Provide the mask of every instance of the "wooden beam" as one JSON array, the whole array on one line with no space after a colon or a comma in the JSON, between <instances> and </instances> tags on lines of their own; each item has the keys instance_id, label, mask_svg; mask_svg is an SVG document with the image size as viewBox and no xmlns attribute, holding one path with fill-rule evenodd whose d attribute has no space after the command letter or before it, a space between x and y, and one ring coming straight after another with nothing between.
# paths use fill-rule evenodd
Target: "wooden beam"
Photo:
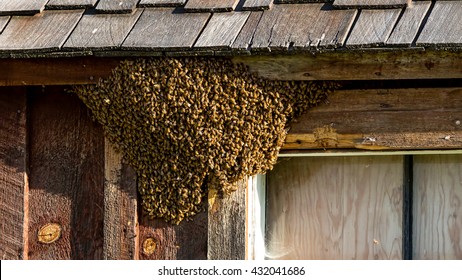
<instances>
[{"instance_id":1,"label":"wooden beam","mask_svg":"<svg viewBox=\"0 0 462 280\"><path fill-rule=\"evenodd\" d=\"M37 88L32 89L28 104L30 109L29 128L29 228L28 241L30 259L103 259L103 230L104 172L104 137L102 128L91 120L89 111L75 95L65 94L63 87L47 88Z\"/></svg>"},{"instance_id":2,"label":"wooden beam","mask_svg":"<svg viewBox=\"0 0 462 280\"><path fill-rule=\"evenodd\" d=\"M131 168L122 162L122 157L121 153L116 151L111 143L106 138L105 143L105 176L104 199L104 235L103 258L113 260L139 259L138 230L137 203L136 174Z\"/></svg>"},{"instance_id":3,"label":"wooden beam","mask_svg":"<svg viewBox=\"0 0 462 280\"><path fill-rule=\"evenodd\" d=\"M310 110L293 122L283 148L285 150L310 149L349 148L372 150L407 149L456 149L462 147L462 88L428 88L424 89L400 89L340 90L333 93L329 96L328 104L324 104Z\"/></svg>"},{"instance_id":4,"label":"wooden beam","mask_svg":"<svg viewBox=\"0 0 462 280\"><path fill-rule=\"evenodd\" d=\"M284 55L266 55L236 56L232 58L234 62L248 65L251 71L258 73L262 77L271 79L292 80L351 80L418 79L429 79L462 78L462 52L452 51L439 51L418 49L404 50L388 50L329 51L315 54L308 53ZM50 58L10 58L0 59L0 86L23 85L58 85L81 84L93 84L100 78L108 77L113 69L124 59L136 56L136 53L127 53L124 58L124 52L119 52L117 57L97 57L93 56Z\"/></svg>"},{"instance_id":5,"label":"wooden beam","mask_svg":"<svg viewBox=\"0 0 462 280\"><path fill-rule=\"evenodd\" d=\"M27 201L28 189L26 172L27 168L26 127L26 89L17 87L19 88L0 88L0 259L4 260L11 259L20 259L27 258L27 243L23 240L27 234Z\"/></svg>"},{"instance_id":6,"label":"wooden beam","mask_svg":"<svg viewBox=\"0 0 462 280\"><path fill-rule=\"evenodd\" d=\"M214 190L209 190L208 209L208 251L207 256L209 260L241 260L245 259L246 235L246 190L248 183L247 179L238 182L238 189L232 193L222 198L219 197Z\"/></svg>"},{"instance_id":7,"label":"wooden beam","mask_svg":"<svg viewBox=\"0 0 462 280\"><path fill-rule=\"evenodd\" d=\"M20 59L0 59L0 86L25 85L60 85L83 84L92 84L97 82L99 78L108 77L113 69L120 63L121 59L117 58L81 57L74 57L72 58L42 58Z\"/></svg>"},{"instance_id":8,"label":"wooden beam","mask_svg":"<svg viewBox=\"0 0 462 280\"><path fill-rule=\"evenodd\" d=\"M265 78L281 80L367 80L406 79L429 79L462 78L462 52L440 51L435 51L419 49L405 51L387 49L389 50L337 51L328 51L323 53L311 54L247 56L235 57L234 62L247 64L252 71Z\"/></svg>"}]
</instances>

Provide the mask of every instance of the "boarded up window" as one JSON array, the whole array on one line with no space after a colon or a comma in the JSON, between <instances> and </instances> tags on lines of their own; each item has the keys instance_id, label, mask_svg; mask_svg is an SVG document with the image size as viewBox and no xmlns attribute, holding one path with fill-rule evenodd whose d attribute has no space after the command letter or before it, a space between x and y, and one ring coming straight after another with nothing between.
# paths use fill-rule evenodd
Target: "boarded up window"
<instances>
[{"instance_id":1,"label":"boarded up window","mask_svg":"<svg viewBox=\"0 0 462 280\"><path fill-rule=\"evenodd\" d=\"M412 160L405 160L405 156L394 155L390 156L315 157L283 158L267 176L266 258L271 259L400 259L404 258L427 259L462 259L462 155L431 155L407 157ZM414 191L406 192L412 195L412 207L408 207L403 199L406 187ZM403 221L406 216L413 217ZM405 170L413 170L409 174Z\"/></svg>"}]
</instances>

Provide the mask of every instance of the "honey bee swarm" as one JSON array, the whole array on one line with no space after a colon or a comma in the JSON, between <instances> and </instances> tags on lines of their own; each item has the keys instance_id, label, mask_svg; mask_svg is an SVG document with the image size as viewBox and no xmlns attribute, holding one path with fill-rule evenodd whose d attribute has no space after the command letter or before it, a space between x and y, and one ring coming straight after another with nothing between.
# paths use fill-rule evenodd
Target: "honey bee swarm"
<instances>
[{"instance_id":1,"label":"honey bee swarm","mask_svg":"<svg viewBox=\"0 0 462 280\"><path fill-rule=\"evenodd\" d=\"M173 223L178 223L201 211L201 203L207 192L207 187L216 188L218 193L225 194L235 190L235 183L247 176L263 173L271 169L284 142L288 122L295 116L324 100L327 94L335 85L328 82L270 81L262 79L250 73L245 65L236 65L226 58L154 58L123 61L108 79L101 80L95 85L77 86L72 89L91 110L95 118L103 127L106 136L123 154L124 160L136 170L138 178L138 189L142 199L143 210L151 218L159 217Z\"/></svg>"}]
</instances>

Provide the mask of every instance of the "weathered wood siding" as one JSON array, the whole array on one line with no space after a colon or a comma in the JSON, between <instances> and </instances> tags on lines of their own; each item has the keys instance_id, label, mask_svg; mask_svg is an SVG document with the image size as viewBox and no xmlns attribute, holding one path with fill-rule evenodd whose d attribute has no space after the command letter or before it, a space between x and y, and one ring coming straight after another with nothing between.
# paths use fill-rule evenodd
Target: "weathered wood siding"
<instances>
[{"instance_id":1,"label":"weathered wood siding","mask_svg":"<svg viewBox=\"0 0 462 280\"><path fill-rule=\"evenodd\" d=\"M25 249L24 235L25 231L24 226L27 221L27 211L26 206L27 202L26 153L26 94L24 88L6 88L0 95L0 259L21 259L25 257L24 253Z\"/></svg>"},{"instance_id":2,"label":"weathered wood siding","mask_svg":"<svg viewBox=\"0 0 462 280\"><path fill-rule=\"evenodd\" d=\"M185 221L176 226L157 220L147 220L137 202L136 177L135 172L123 162L122 157L105 138L101 126L92 121L90 112L76 96L65 92L65 87L0 87L0 259L206 259L209 251L218 251L210 246L218 246L222 253L215 258L232 259L244 259L245 223L245 196L230 196L222 203L239 204L239 211L233 213L241 216L226 224L229 236L208 245L209 227L218 228L213 223L221 224L222 220L209 222L210 218L207 210L197 215L190 221ZM213 215L227 216L228 207L214 209ZM54 223L59 226L56 232L43 231L43 227ZM240 240L232 248L226 249L232 237ZM52 243L43 243L56 233L60 237ZM208 202L204 201L204 210Z\"/></svg>"}]
</instances>

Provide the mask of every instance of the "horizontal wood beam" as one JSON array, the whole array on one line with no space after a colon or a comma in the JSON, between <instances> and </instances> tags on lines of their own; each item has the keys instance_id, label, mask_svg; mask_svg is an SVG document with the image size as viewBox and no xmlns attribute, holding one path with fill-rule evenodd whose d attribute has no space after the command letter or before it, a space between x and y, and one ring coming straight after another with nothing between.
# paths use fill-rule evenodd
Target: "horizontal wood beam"
<instances>
[{"instance_id":1,"label":"horizontal wood beam","mask_svg":"<svg viewBox=\"0 0 462 280\"><path fill-rule=\"evenodd\" d=\"M243 56L234 58L235 63L243 63L249 66L250 70L265 78L281 80L358 80L431 79L462 78L462 52L440 51L435 51L419 49L405 51L387 49L389 50L345 51L330 51L322 53L312 54L249 56Z\"/></svg>"},{"instance_id":2,"label":"horizontal wood beam","mask_svg":"<svg viewBox=\"0 0 462 280\"><path fill-rule=\"evenodd\" d=\"M307 112L292 123L282 150L313 149L347 149L384 150L443 149L462 149L462 88L427 88L425 89L396 89L348 90L338 90L331 94L327 103L314 108Z\"/></svg>"},{"instance_id":3,"label":"horizontal wood beam","mask_svg":"<svg viewBox=\"0 0 462 280\"><path fill-rule=\"evenodd\" d=\"M99 78L104 78L109 76L112 70L120 63L121 59L117 58L83 57L75 57L71 58L42 58L20 59L0 59L0 86L40 85L61 85L84 84L93 84L97 82Z\"/></svg>"},{"instance_id":4,"label":"horizontal wood beam","mask_svg":"<svg viewBox=\"0 0 462 280\"><path fill-rule=\"evenodd\" d=\"M236 56L232 58L235 63L243 63L249 66L250 70L265 78L287 80L361 80L410 79L433 79L462 78L462 52L442 51L436 51L417 49L405 50L375 50L360 51L331 51L313 54L309 53L285 55L266 55ZM78 57L38 58L10 58L0 59L0 86L29 85L54 85L91 84L110 75L112 69L118 65L122 59L135 58L133 56L105 57L86 56Z\"/></svg>"}]
</instances>

